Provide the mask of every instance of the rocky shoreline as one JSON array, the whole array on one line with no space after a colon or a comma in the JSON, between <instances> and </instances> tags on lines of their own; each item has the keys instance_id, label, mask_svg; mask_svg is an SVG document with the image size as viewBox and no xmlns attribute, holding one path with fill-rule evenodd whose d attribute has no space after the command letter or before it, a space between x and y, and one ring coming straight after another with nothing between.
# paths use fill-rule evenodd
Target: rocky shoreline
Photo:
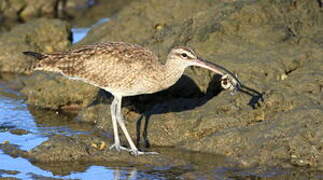
<instances>
[{"instance_id":1,"label":"rocky shoreline","mask_svg":"<svg viewBox=\"0 0 323 180\"><path fill-rule=\"evenodd\" d=\"M196 68L189 69L186 74L174 87L159 93L126 98L123 110L126 115L128 128L133 139L137 139L141 146L160 147L171 147L176 149L221 155L232 158L242 167L271 166L288 168L301 167L317 170L323 170L323 52L323 8L316 0L258 1L239 1L219 0L214 2L193 0L186 4L184 0L163 2L155 0L148 1L135 1L123 7L110 21L96 27L78 44L71 45L70 26L65 22L55 19L37 19L14 27L8 32L0 33L0 71L5 72L26 73L33 60L23 56L20 52L27 50L43 52L53 52L100 41L123 41L140 44L151 49L164 61L170 48L179 45L192 46L201 56L224 66L238 74L245 85L263 94L264 101L244 93L238 93L233 96L219 88L219 78L207 71ZM77 111L76 121L90 123L99 131L112 132L109 105L111 98L108 94L81 82L64 79L59 75L37 72L23 79L21 91L29 104L43 108L68 111L72 109ZM68 137L54 136L29 152L18 151L18 155L29 158L36 162L77 161L121 161L135 159L127 154L116 156L105 147L99 149L92 146L93 142L111 144L112 138L93 136L86 137L80 136ZM148 161L152 163L167 162L179 165L180 161L174 162L163 155L156 157L143 157L143 162ZM0 149L13 148L9 145L1 145Z\"/></svg>"}]
</instances>

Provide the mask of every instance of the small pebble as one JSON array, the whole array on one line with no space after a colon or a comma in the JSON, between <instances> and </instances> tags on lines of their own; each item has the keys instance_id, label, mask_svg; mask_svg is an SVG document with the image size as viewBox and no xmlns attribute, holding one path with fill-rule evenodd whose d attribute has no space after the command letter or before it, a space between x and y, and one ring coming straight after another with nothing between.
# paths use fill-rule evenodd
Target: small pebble
<instances>
[{"instance_id":1,"label":"small pebble","mask_svg":"<svg viewBox=\"0 0 323 180\"><path fill-rule=\"evenodd\" d=\"M99 150L102 150L106 148L107 147L106 143L102 141L99 147Z\"/></svg>"},{"instance_id":2,"label":"small pebble","mask_svg":"<svg viewBox=\"0 0 323 180\"><path fill-rule=\"evenodd\" d=\"M282 74L281 76L281 80L285 80L289 77L285 74Z\"/></svg>"},{"instance_id":3,"label":"small pebble","mask_svg":"<svg viewBox=\"0 0 323 180\"><path fill-rule=\"evenodd\" d=\"M91 147L96 148L98 148L97 144L93 143L92 142Z\"/></svg>"},{"instance_id":4,"label":"small pebble","mask_svg":"<svg viewBox=\"0 0 323 180\"><path fill-rule=\"evenodd\" d=\"M164 24L159 24L159 23L155 25L154 28L154 29L158 30L158 31L163 29L164 28Z\"/></svg>"},{"instance_id":5,"label":"small pebble","mask_svg":"<svg viewBox=\"0 0 323 180\"><path fill-rule=\"evenodd\" d=\"M92 142L91 147L95 148L99 150L104 150L107 146L107 144L103 141L99 142L101 143L95 144L97 143L93 143Z\"/></svg>"}]
</instances>

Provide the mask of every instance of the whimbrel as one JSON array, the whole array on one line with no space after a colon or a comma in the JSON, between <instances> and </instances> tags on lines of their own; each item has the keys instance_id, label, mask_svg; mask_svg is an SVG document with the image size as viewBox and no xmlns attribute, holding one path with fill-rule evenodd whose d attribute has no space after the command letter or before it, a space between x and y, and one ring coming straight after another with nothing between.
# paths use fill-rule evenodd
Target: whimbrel
<instances>
[{"instance_id":1,"label":"whimbrel","mask_svg":"<svg viewBox=\"0 0 323 180\"><path fill-rule=\"evenodd\" d=\"M138 45L121 42L106 42L83 46L77 49L59 53L46 54L42 54L34 52L24 52L25 55L33 56L39 60L33 67L33 70L38 70L55 72L72 79L80 80L103 89L111 93L114 97L111 107L111 112L114 135L114 144L109 148L114 148L118 151L122 150L126 150L130 152L134 155L149 154L153 152L142 152L138 150L127 131L121 109L122 102L122 98L126 96L133 96L143 94L151 94L166 89L176 83L182 75L185 69L190 66L197 66L208 69L218 74L222 75L222 87L231 89L239 88L239 80L233 75L225 69L218 65L209 62L199 57L192 49L185 47L175 47L168 54L166 63L162 64L158 61L158 57L149 50ZM129 149L120 145L120 141L118 133L118 124L125 135L130 147Z\"/></svg>"}]
</instances>

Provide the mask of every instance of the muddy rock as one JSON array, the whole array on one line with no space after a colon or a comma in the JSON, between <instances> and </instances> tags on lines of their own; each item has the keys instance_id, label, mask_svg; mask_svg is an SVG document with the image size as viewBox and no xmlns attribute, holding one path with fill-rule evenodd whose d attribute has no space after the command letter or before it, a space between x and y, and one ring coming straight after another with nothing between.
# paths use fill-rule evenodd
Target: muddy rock
<instances>
[{"instance_id":1,"label":"muddy rock","mask_svg":"<svg viewBox=\"0 0 323 180\"><path fill-rule=\"evenodd\" d=\"M36 0L28 0L27 2L26 0L26 5L21 11L19 15L20 15L21 20L26 21L31 19L31 18L44 16L51 17L55 17L57 10L58 3L61 3L60 0L50 0L46 1Z\"/></svg>"},{"instance_id":2,"label":"muddy rock","mask_svg":"<svg viewBox=\"0 0 323 180\"><path fill-rule=\"evenodd\" d=\"M241 63L247 64L258 71L267 70L269 75L273 74L278 70L255 66L259 64L263 67L267 61L267 58L258 63L253 58L279 44L286 44L286 49L290 46L297 45L319 38L320 27L322 26L322 15L319 4L314 0L309 3L306 1L298 1L294 3L291 1L282 2L278 1L268 2L244 2L238 1L229 3L227 2L192 1L191 3L186 3L178 1L168 3L152 0L147 3L140 1L132 3L120 11L114 19L90 31L88 36L80 44L85 44L100 41L125 41L142 45L150 48L164 61L169 50L176 45L187 45L192 47L203 57L220 64L241 75L245 75L249 68L244 71L241 67ZM187 73L197 84L200 89L205 92L213 75L207 71L194 68L187 70ZM273 63L279 63L277 58ZM247 77L244 79L251 79Z\"/></svg>"},{"instance_id":3,"label":"muddy rock","mask_svg":"<svg viewBox=\"0 0 323 180\"><path fill-rule=\"evenodd\" d=\"M68 162L86 162L84 163L95 162L99 163L106 162L115 162L113 163L122 162L127 162L128 165L140 165L163 166L167 167L180 166L185 164L185 160L175 159L170 157L165 153L164 155L160 154L161 155L142 156L139 158L134 156L130 156L128 152L117 152L109 149L110 142L107 142L107 138L98 136L88 135L74 135L70 137L61 135L57 135L52 137L47 141L29 151L25 151L21 150L16 146L11 144L0 144L0 148L6 153L12 156L17 157L22 157L30 159L34 163L39 165L44 164Z\"/></svg>"},{"instance_id":4,"label":"muddy rock","mask_svg":"<svg viewBox=\"0 0 323 180\"><path fill-rule=\"evenodd\" d=\"M50 171L56 175L65 176L77 172L84 172L91 166L101 166L114 167L117 171L119 166L130 168L134 167L134 172L139 169L145 171L156 171L150 168L165 170L172 170L165 176L169 179L173 179L179 176L185 179L194 179L198 178L209 179L225 179L230 178L261 177L271 174L278 174L279 178L288 179L295 179L295 177L300 177L300 179L308 179L312 177L320 177L321 173L304 169L298 169L294 168L286 169L279 169L279 172L276 167L266 167L260 166L252 168L237 168L237 163L230 162L231 160L223 156L219 156L210 154L181 151L170 151L170 149L160 149L161 155L133 157L123 152L120 153L107 150L105 145L103 149L98 149L95 145L101 145L105 142L99 136L93 137L79 135L70 137L62 136L54 136L37 147L29 151L20 150L15 144L0 144L0 148L4 153L14 157L20 157L27 158L34 165L44 170ZM0 170L0 175L5 174L15 174L20 172L16 171ZM47 177L39 175L32 175L35 177L47 178Z\"/></svg>"},{"instance_id":5,"label":"muddy rock","mask_svg":"<svg viewBox=\"0 0 323 180\"><path fill-rule=\"evenodd\" d=\"M223 92L211 99L204 98L188 99L180 98L169 102L155 105L142 116L126 107L122 110L127 120L127 127L135 142L140 143L139 147L169 146L194 151L225 155L229 157L236 158L241 165L247 167L259 165L279 166L289 168L292 166L313 167L312 168L322 169L322 144L321 140L323 136L321 132L322 128L322 108L308 97L300 98L285 98L289 96L283 93L268 93L260 107L254 109L246 103L253 97L243 94L239 94L235 96L231 96L228 92ZM113 133L110 115L110 110L107 104L101 104L88 107L79 114L78 119L96 124L97 128ZM125 138L121 136L123 142L127 142ZM296 104L304 102L302 106Z\"/></svg>"},{"instance_id":6,"label":"muddy rock","mask_svg":"<svg viewBox=\"0 0 323 180\"><path fill-rule=\"evenodd\" d=\"M106 18L110 17L134 0L118 0L114 1L98 0L45 0L2 0L0 3L0 23L3 25L0 27L0 31L9 29L15 25L15 24L25 22L42 17L51 18L58 18L68 20L77 26L86 27L91 26L95 22L102 18Z\"/></svg>"},{"instance_id":7,"label":"muddy rock","mask_svg":"<svg viewBox=\"0 0 323 180\"><path fill-rule=\"evenodd\" d=\"M35 18L44 17L52 18L61 16L65 8L71 9L74 8L80 8L78 7L83 6L87 7L87 1L83 1L81 0L77 1L73 1L73 3L67 3L63 1L65 0L49 0L45 1L41 0L5 0L0 2L0 13L6 21L12 21L25 22Z\"/></svg>"},{"instance_id":8,"label":"muddy rock","mask_svg":"<svg viewBox=\"0 0 323 180\"><path fill-rule=\"evenodd\" d=\"M322 169L322 137L321 133L323 120L322 116L323 58L322 30L323 15L320 4L316 0L310 1L237 1L197 2L192 7L186 3L173 2L169 7L159 6L157 1L152 0L143 5L141 1L133 3L126 7L112 20L92 30L89 34L80 44L100 41L124 41L136 43L150 48L164 61L169 49L177 45L187 45L193 47L202 56L209 60L217 63L238 74L239 78L246 87L244 91L232 96L227 92L219 90L217 78L207 71L196 68L189 69L186 73L194 85L185 87L179 86L170 91L171 97L161 92L158 97L166 97L167 101L159 101L156 95L144 95L133 101L134 107L128 107L124 108L128 128L133 138L145 145L170 146L201 152L221 154L233 157L246 166L252 166L261 164L275 166L298 166ZM95 105L83 110L78 117L81 120L95 123L98 127L106 129L111 132L110 111L105 105ZM189 92L192 86L198 89L187 94L176 93L184 89ZM141 127L140 138L138 138L138 126ZM180 13L177 9L183 9Z\"/></svg>"},{"instance_id":9,"label":"muddy rock","mask_svg":"<svg viewBox=\"0 0 323 180\"><path fill-rule=\"evenodd\" d=\"M99 128L112 132L112 123L110 122L111 120L110 105L108 104L95 104L97 105L92 105L86 108L79 112L77 117L75 118L80 122L84 122L96 125L97 128Z\"/></svg>"},{"instance_id":10,"label":"muddy rock","mask_svg":"<svg viewBox=\"0 0 323 180\"><path fill-rule=\"evenodd\" d=\"M0 13L2 17L3 21L4 19L13 20L18 20L19 18L19 14L18 12L22 10L27 4L24 0L13 0L11 1L5 0L0 2Z\"/></svg>"},{"instance_id":11,"label":"muddy rock","mask_svg":"<svg viewBox=\"0 0 323 180\"><path fill-rule=\"evenodd\" d=\"M116 41L125 40L127 39L127 42L138 43L143 44L143 42L153 39L153 35L158 29L163 28L167 25L190 16L203 9L207 8L216 3L193 0L189 3L184 3L184 1L179 1L173 2L171 1L163 2L155 0L150 0L148 1L136 1L123 8L120 12L116 15L117 17L109 22L93 30L89 35L83 42L84 43L112 40ZM179 9L182 11L174 12Z\"/></svg>"},{"instance_id":12,"label":"muddy rock","mask_svg":"<svg viewBox=\"0 0 323 180\"><path fill-rule=\"evenodd\" d=\"M0 169L0 175L4 174L15 175L21 172L18 171L12 170L6 170Z\"/></svg>"},{"instance_id":13,"label":"muddy rock","mask_svg":"<svg viewBox=\"0 0 323 180\"><path fill-rule=\"evenodd\" d=\"M80 81L69 80L60 75L40 72L34 72L31 77L24 80L25 87L20 91L27 96L27 103L36 106L44 108L54 109L75 110L85 107L92 103L96 98L98 92L98 88L84 83Z\"/></svg>"},{"instance_id":14,"label":"muddy rock","mask_svg":"<svg viewBox=\"0 0 323 180\"><path fill-rule=\"evenodd\" d=\"M6 20L13 21L26 21L31 19L32 18L44 16L51 17L55 17L57 8L57 4L61 1L59 0L49 0L45 1L39 0L13 0L7 1L9 0L5 0L0 2L0 12Z\"/></svg>"},{"instance_id":15,"label":"muddy rock","mask_svg":"<svg viewBox=\"0 0 323 180\"><path fill-rule=\"evenodd\" d=\"M74 17L70 20L74 26L81 27L87 27L92 26L94 22L98 22L100 19L105 18L111 18L117 13L124 7L128 6L128 4L138 0L116 0L112 1L100 0L94 0L90 1L86 0L74 0L72 1L67 1L65 8L65 14L67 14L67 16L72 16Z\"/></svg>"},{"instance_id":16,"label":"muddy rock","mask_svg":"<svg viewBox=\"0 0 323 180\"><path fill-rule=\"evenodd\" d=\"M174 163L170 163L170 161L165 161L166 156L162 155L150 156L143 156L140 158L129 156L129 152L121 152L119 153L109 150L109 146L112 143L106 142L107 138L105 137L96 137L84 135L76 135L71 137L61 136L55 136L29 152L29 155L32 156L35 161L45 162L66 161L83 161L87 162L92 161L92 162L99 161L116 161L116 160L129 162L131 164L142 161L148 163L148 162L157 164L162 165L178 165L182 163L182 162L171 161ZM48 150L46 154L44 150Z\"/></svg>"},{"instance_id":17,"label":"muddy rock","mask_svg":"<svg viewBox=\"0 0 323 180\"><path fill-rule=\"evenodd\" d=\"M34 60L33 58L27 57L22 54L23 50L24 51L51 52L63 50L71 44L70 39L70 32L68 24L59 20L40 19L24 24L18 25L9 32L4 33L0 34L0 44L1 48L0 63L0 71L5 72L25 72Z\"/></svg>"},{"instance_id":18,"label":"muddy rock","mask_svg":"<svg viewBox=\"0 0 323 180\"><path fill-rule=\"evenodd\" d=\"M23 129L14 129L10 130L11 135L12 134L19 135L25 135L31 133L27 130Z\"/></svg>"},{"instance_id":19,"label":"muddy rock","mask_svg":"<svg viewBox=\"0 0 323 180\"><path fill-rule=\"evenodd\" d=\"M310 128L317 124L317 120L313 114L319 115L323 114L316 109L311 109L307 110L294 110L290 112L282 112L275 115L276 117L269 119L264 122L252 121L243 126L236 121L242 121L244 120L236 117L236 119L224 117L222 121L225 121L227 128L223 128L216 130L215 125L212 129L209 125L206 129L205 125L198 126L201 128L200 132L207 132L203 137L199 137L194 141L185 142L183 146L185 148L197 151L225 154L231 157L238 157L241 163L247 166L253 166L261 164L284 166L288 167L290 164L317 168L321 169L322 153L321 148L322 144L318 139L322 138L322 135L317 133L317 129L322 129L322 127L318 126L314 129ZM315 139L315 144L311 144L307 139L302 136L315 133L311 138ZM222 119L216 117L215 122Z\"/></svg>"},{"instance_id":20,"label":"muddy rock","mask_svg":"<svg viewBox=\"0 0 323 180\"><path fill-rule=\"evenodd\" d=\"M171 148L158 148L153 150L161 153L156 155L132 156L127 152L118 152L114 150L109 150L112 138L98 135L91 135L79 135L67 136L57 135L50 137L47 141L28 151L20 150L17 145L8 143L6 144L0 144L0 148L4 153L9 155L12 157L21 157L26 158L34 165L44 170L50 171L56 175L68 175L74 172L82 172L91 166L124 167L130 168L134 167L141 170L150 170L152 167L158 169L163 169L167 170L172 169L172 173L169 174L169 178L172 179L176 176L183 174L192 170L202 169L205 171L211 171L215 167L234 167L237 163L223 156L209 154L175 150Z\"/></svg>"}]
</instances>

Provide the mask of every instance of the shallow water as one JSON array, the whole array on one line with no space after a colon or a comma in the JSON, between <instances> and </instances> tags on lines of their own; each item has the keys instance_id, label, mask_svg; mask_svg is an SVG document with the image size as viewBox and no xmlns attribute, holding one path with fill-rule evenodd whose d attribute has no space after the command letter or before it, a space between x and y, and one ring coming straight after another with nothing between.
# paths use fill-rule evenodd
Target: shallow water
<instances>
[{"instance_id":1,"label":"shallow water","mask_svg":"<svg viewBox=\"0 0 323 180\"><path fill-rule=\"evenodd\" d=\"M91 29L92 28L100 25L104 23L109 21L109 18L103 18L101 19L93 25L90 27L78 28L74 28L70 29L72 30L73 39L73 43L76 43L82 40L87 34Z\"/></svg>"},{"instance_id":2,"label":"shallow water","mask_svg":"<svg viewBox=\"0 0 323 180\"><path fill-rule=\"evenodd\" d=\"M89 32L90 28L72 28L71 31L72 29L73 37L73 43L76 43L83 39L87 34Z\"/></svg>"}]
</instances>

